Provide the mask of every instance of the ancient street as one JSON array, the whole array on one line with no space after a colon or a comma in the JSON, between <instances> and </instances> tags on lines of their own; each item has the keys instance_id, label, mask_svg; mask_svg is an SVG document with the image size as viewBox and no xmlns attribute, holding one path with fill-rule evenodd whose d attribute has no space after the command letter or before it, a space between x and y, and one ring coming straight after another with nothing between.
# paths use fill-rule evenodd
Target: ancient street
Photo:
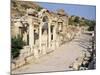
<instances>
[{"instance_id":1,"label":"ancient street","mask_svg":"<svg viewBox=\"0 0 100 75\"><path fill-rule=\"evenodd\" d=\"M89 42L91 38L91 36L86 34L82 34L79 36L74 38L73 40L62 45L60 47L53 51L49 53L48 54L41 57L39 62L38 63L34 63L34 62L30 64L24 66L13 71L12 73L31 73L31 72L33 73L38 72L42 72L55 71L59 71L72 70L72 69L68 67L79 57L82 56L83 50L87 50L87 49L90 45L91 43Z\"/></svg>"}]
</instances>

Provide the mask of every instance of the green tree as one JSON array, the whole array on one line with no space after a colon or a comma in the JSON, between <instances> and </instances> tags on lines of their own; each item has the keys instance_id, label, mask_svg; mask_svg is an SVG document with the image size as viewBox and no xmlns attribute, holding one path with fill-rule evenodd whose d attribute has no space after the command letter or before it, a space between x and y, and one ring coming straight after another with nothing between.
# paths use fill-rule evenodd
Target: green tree
<instances>
[{"instance_id":1,"label":"green tree","mask_svg":"<svg viewBox=\"0 0 100 75\"><path fill-rule=\"evenodd\" d=\"M90 31L94 31L94 30L96 23L94 20L92 22L91 20L89 26L88 30Z\"/></svg>"},{"instance_id":2,"label":"green tree","mask_svg":"<svg viewBox=\"0 0 100 75\"><path fill-rule=\"evenodd\" d=\"M40 10L44 8L41 7L37 7L36 10L38 11L42 11Z\"/></svg>"},{"instance_id":3,"label":"green tree","mask_svg":"<svg viewBox=\"0 0 100 75\"><path fill-rule=\"evenodd\" d=\"M80 19L79 21L80 17L76 16L74 20L74 22L79 23L80 21Z\"/></svg>"}]
</instances>

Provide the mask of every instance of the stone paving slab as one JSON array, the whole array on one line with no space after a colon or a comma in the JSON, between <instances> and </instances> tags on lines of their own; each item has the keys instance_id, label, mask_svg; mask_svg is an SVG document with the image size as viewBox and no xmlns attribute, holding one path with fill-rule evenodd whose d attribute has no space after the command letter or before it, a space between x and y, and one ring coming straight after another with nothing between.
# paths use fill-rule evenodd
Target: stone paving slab
<instances>
[{"instance_id":1,"label":"stone paving slab","mask_svg":"<svg viewBox=\"0 0 100 75\"><path fill-rule=\"evenodd\" d=\"M20 68L13 71L12 73L16 73L14 74L19 73L31 73L42 72L57 71L71 70L73 70L68 67L72 64L70 63L73 63L78 57L82 56L82 52L84 52L81 50L86 50L86 48L84 47L82 47L87 45L85 44L89 44L88 43L91 38L89 35L83 34L81 36L76 38L70 42L68 43L66 43L61 46L54 51L53 51L50 53L40 58L40 61L37 63L32 63L23 67ZM82 43L83 46L82 46L81 47L80 42ZM87 40L86 42L83 41ZM82 40L83 42L81 42ZM79 41L76 41L77 40Z\"/></svg>"}]
</instances>

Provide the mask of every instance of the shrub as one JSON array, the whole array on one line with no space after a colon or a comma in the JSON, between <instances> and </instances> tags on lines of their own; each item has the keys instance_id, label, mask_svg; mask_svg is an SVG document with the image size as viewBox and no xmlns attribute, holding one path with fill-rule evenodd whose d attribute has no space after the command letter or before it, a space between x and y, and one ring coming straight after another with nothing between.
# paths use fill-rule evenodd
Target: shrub
<instances>
[{"instance_id":1,"label":"shrub","mask_svg":"<svg viewBox=\"0 0 100 75\"><path fill-rule=\"evenodd\" d=\"M96 23L96 21L90 21L90 24L88 30L90 31L94 31Z\"/></svg>"},{"instance_id":2,"label":"shrub","mask_svg":"<svg viewBox=\"0 0 100 75\"><path fill-rule=\"evenodd\" d=\"M44 8L41 7L37 7L36 10L38 11L42 11L40 10Z\"/></svg>"},{"instance_id":3,"label":"shrub","mask_svg":"<svg viewBox=\"0 0 100 75\"><path fill-rule=\"evenodd\" d=\"M21 37L19 36L17 37L15 37L11 39L11 48L12 58L15 58L19 56L20 52L20 51L23 47L25 43L23 42Z\"/></svg>"}]
</instances>

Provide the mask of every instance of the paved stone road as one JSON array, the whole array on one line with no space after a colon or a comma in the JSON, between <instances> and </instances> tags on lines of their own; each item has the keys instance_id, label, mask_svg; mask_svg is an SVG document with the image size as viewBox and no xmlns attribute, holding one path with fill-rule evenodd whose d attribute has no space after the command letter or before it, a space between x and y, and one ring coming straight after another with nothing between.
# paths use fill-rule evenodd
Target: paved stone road
<instances>
[{"instance_id":1,"label":"paved stone road","mask_svg":"<svg viewBox=\"0 0 100 75\"><path fill-rule=\"evenodd\" d=\"M41 56L40 62L36 64L37 63L33 63L20 68L13 71L12 73L28 73L43 72L58 71L72 70L69 68L69 65L71 65L71 63L75 61L76 58L81 56L82 54L82 50L86 50L89 46L90 45L89 41L91 38L91 36L84 34L80 35L80 36L75 38L75 39L70 42L64 44L60 47L51 53L46 55L42 57Z\"/></svg>"}]
</instances>

